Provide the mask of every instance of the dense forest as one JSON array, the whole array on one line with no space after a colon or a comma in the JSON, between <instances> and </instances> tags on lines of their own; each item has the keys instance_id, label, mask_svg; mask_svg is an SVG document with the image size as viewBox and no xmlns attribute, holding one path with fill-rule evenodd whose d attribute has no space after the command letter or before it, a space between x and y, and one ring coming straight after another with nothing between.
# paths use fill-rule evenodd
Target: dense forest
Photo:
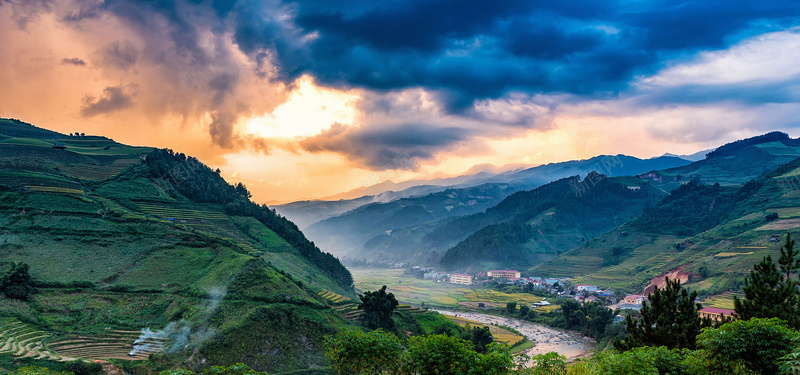
<instances>
[{"instance_id":1,"label":"dense forest","mask_svg":"<svg viewBox=\"0 0 800 375\"><path fill-rule=\"evenodd\" d=\"M761 185L756 182L749 182L740 188L732 187L723 187L718 184L710 185L700 184L695 179L674 190L656 206L645 211L641 217L630 224L643 231L685 236L694 235L714 227L726 219L738 201L748 196Z\"/></svg>"}]
</instances>

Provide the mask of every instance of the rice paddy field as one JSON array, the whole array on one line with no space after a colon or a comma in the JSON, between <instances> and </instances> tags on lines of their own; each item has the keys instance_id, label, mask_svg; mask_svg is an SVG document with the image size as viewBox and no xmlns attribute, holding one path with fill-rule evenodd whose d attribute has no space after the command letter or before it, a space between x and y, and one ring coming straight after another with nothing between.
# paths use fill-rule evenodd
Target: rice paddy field
<instances>
[{"instance_id":1,"label":"rice paddy field","mask_svg":"<svg viewBox=\"0 0 800 375\"><path fill-rule=\"evenodd\" d=\"M729 309L734 309L734 298L735 294L729 292L718 295L710 296L705 300L700 303L705 307L711 307ZM738 297L743 298L743 295Z\"/></svg>"},{"instance_id":2,"label":"rice paddy field","mask_svg":"<svg viewBox=\"0 0 800 375\"><path fill-rule=\"evenodd\" d=\"M415 305L424 305L452 308L463 307L463 302L483 302L489 304L504 305L508 302L516 302L520 304L532 304L542 299L527 293L509 294L477 286L468 286L442 283L438 283L434 281L417 279L409 275L405 275L403 269L350 269L353 276L356 288L361 291L379 290L383 285L387 285L387 291L393 293L400 303Z\"/></svg>"},{"instance_id":3,"label":"rice paddy field","mask_svg":"<svg viewBox=\"0 0 800 375\"><path fill-rule=\"evenodd\" d=\"M489 327L490 331L496 342L503 343L513 347L525 340L525 337L519 334L510 331L499 326L487 324L461 317L457 317L448 315L444 315L450 320L463 327Z\"/></svg>"}]
</instances>

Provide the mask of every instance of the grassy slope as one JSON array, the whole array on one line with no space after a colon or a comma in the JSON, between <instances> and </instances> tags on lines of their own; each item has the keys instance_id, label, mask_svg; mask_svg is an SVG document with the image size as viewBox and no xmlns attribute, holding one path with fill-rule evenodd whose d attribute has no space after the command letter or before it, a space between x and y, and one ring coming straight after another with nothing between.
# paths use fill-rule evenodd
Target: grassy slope
<instances>
[{"instance_id":1,"label":"grassy slope","mask_svg":"<svg viewBox=\"0 0 800 375\"><path fill-rule=\"evenodd\" d=\"M295 248L253 217L227 215L220 205L195 203L147 177L141 157L152 149L125 146L101 137L69 137L10 120L0 120L0 259L30 263L33 276L43 287L27 304L0 298L0 314L17 318L50 331L57 336L78 331L102 336L106 327L138 330L147 327L160 328L173 321L186 320L193 331L193 345L200 345L201 351L190 358L195 364L205 357L209 364L245 361L263 370L288 370L321 364L320 337L344 322L317 293L325 288L350 297L354 292L343 288L305 258ZM283 353L278 356L262 347L265 337ZM268 318L282 324L264 326L261 318ZM237 339L236 351L224 342ZM53 149L52 144L66 145L66 149ZM221 302L216 293L227 291ZM201 333L218 332L207 339ZM192 354L181 349L178 356ZM69 287L77 281L82 288Z\"/></svg>"},{"instance_id":2,"label":"grassy slope","mask_svg":"<svg viewBox=\"0 0 800 375\"><path fill-rule=\"evenodd\" d=\"M688 286L708 295L738 290L749 269L765 255L777 256L781 242L770 242L771 238L783 235L800 227L800 196L796 176L800 171L800 160L794 160L763 176L755 185L717 189L713 196L708 196L715 205L723 202L724 196L737 196L733 206L708 218L698 217L697 222L711 222L712 226L698 232L686 231L655 230L651 227L634 222L617 229L555 259L533 268L533 272L549 276L577 276L576 282L594 283L603 287L612 287L631 292L639 292L653 278L682 266L694 276ZM657 207L652 215L660 218L662 226L672 222L676 228L684 227L686 216ZM767 223L766 216L771 213L779 213L779 220ZM695 205L700 206L701 198L689 197ZM676 245L687 241L690 245L677 250ZM705 277L700 275L701 266L709 269ZM614 248L622 249L617 256L611 256ZM705 202L702 206L712 210L711 206Z\"/></svg>"}]
</instances>

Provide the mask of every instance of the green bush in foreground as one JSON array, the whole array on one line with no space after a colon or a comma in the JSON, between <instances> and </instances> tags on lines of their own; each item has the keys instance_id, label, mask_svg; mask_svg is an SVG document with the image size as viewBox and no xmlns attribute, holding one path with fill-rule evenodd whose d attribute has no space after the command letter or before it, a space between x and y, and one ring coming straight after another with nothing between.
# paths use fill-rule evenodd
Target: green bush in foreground
<instances>
[{"instance_id":1,"label":"green bush in foreground","mask_svg":"<svg viewBox=\"0 0 800 375\"><path fill-rule=\"evenodd\" d=\"M246 365L238 362L237 364L229 366L213 366L208 369L204 370L199 374L208 375L269 375L265 372L259 372L252 369ZM163 371L158 375L196 375L197 373L191 370L178 369ZM44 375L52 375L50 374L41 374ZM35 375L39 374L31 374Z\"/></svg>"},{"instance_id":2,"label":"green bush in foreground","mask_svg":"<svg viewBox=\"0 0 800 375\"><path fill-rule=\"evenodd\" d=\"M378 330L365 333L357 329L347 329L340 331L336 336L326 336L324 343L326 356L334 369L340 373L365 374L378 374L384 371L396 372L399 368L398 359L402 352L400 340L394 335Z\"/></svg>"},{"instance_id":3,"label":"green bush in foreground","mask_svg":"<svg viewBox=\"0 0 800 375\"><path fill-rule=\"evenodd\" d=\"M325 341L326 355L333 368L340 374L412 374L425 375L429 374L448 375L495 375L506 374L518 367L507 345L489 344L485 355L477 353L472 342L455 337L451 337L444 334L412 337L406 342L404 350L399 339L392 334L381 330L365 333L355 329L345 329L333 336L326 337Z\"/></svg>"}]
</instances>

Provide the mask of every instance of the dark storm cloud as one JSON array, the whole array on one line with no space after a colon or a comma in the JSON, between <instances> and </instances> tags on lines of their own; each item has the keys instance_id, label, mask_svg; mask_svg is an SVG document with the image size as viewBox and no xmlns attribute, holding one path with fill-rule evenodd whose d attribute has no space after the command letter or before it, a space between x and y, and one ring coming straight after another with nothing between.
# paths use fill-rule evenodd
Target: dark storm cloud
<instances>
[{"instance_id":1,"label":"dark storm cloud","mask_svg":"<svg viewBox=\"0 0 800 375\"><path fill-rule=\"evenodd\" d=\"M796 83L771 83L769 87L694 85L660 88L640 93L630 83L702 52L727 48L750 36L800 25L800 0L769 0L754 2L713 0L599 1L506 0L500 1L428 0L367 1L363 0L192 0L142 1L124 0L55 2L51 0L11 1L17 26L24 28L40 12L61 9L60 19L80 29L83 23L110 14L134 35L99 48L91 61L102 69L117 69L132 81L142 65L159 72L160 93L141 92L138 103L147 95L162 96L146 102L163 104L162 112L198 117L210 116L209 136L218 145L230 148L245 142L232 130L235 123L259 104L251 87L278 82L291 86L303 73L314 77L316 84L339 88L361 88L373 96L384 96L387 101L373 100L370 105L383 112L381 120L350 128L338 125L302 144L310 152L335 151L371 168L382 168L403 155L413 160L431 159L439 152L476 137L498 136L497 127L540 128L547 126L557 105L546 105L547 110L522 111L511 116L475 109L488 98L502 100L520 92L527 97L552 94L577 102L641 94L640 103L654 107L693 102L741 102L750 105L796 101ZM405 115L416 107L416 103L407 110L393 102L396 93L409 88L422 88L442 110L435 116L453 116L447 121L425 121ZM108 87L101 98L88 100L81 111L87 117L132 105L132 96L118 87ZM385 126L387 118L404 118L404 125ZM249 60L242 63L240 52Z\"/></svg>"},{"instance_id":2,"label":"dark storm cloud","mask_svg":"<svg viewBox=\"0 0 800 375\"><path fill-rule=\"evenodd\" d=\"M84 99L84 104L81 109L81 115L84 117L91 117L102 114L106 114L133 106L133 98L135 94L136 87L105 87L103 94L99 99L92 96L86 96Z\"/></svg>"},{"instance_id":3,"label":"dark storm cloud","mask_svg":"<svg viewBox=\"0 0 800 375\"><path fill-rule=\"evenodd\" d=\"M413 170L417 168L417 160L431 159L436 151L450 148L470 137L470 130L454 127L443 127L427 124L404 124L380 125L368 128L354 128L339 124L334 124L331 128L314 137L303 140L299 145L305 150L311 152L318 152L329 151L343 154L353 162L371 169L380 170L394 169L405 170Z\"/></svg>"},{"instance_id":4,"label":"dark storm cloud","mask_svg":"<svg viewBox=\"0 0 800 375\"><path fill-rule=\"evenodd\" d=\"M305 29L319 32L319 37L309 45L313 57L303 68L329 84L366 87L383 90L417 86L454 91L455 103L467 103L476 98L496 97L510 90L588 94L615 92L624 89L634 76L656 72L665 57L677 57L710 48L724 48L745 34L763 31L766 24L797 25L800 14L800 3L793 1L740 2L702 1L669 1L640 3L624 1L585 2L505 1L501 2L427 1L409 1L381 3L370 9L352 7L356 10L315 9L316 2L300 2L297 23Z\"/></svg>"},{"instance_id":5,"label":"dark storm cloud","mask_svg":"<svg viewBox=\"0 0 800 375\"><path fill-rule=\"evenodd\" d=\"M79 58L63 58L61 62L63 64L70 65L83 66L87 65L85 61Z\"/></svg>"}]
</instances>

